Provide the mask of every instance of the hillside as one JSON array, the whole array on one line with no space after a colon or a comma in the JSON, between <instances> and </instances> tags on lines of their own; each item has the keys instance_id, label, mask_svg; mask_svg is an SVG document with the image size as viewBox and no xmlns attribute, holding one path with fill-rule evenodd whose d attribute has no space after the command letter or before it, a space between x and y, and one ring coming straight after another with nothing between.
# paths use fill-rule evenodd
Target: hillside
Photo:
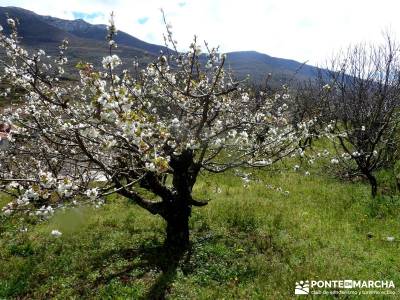
<instances>
[{"instance_id":1,"label":"hillside","mask_svg":"<svg viewBox=\"0 0 400 300\"><path fill-rule=\"evenodd\" d=\"M19 34L22 38L22 42L27 48L34 49L43 49L48 53L53 55L58 53L58 47L61 41L66 38L69 42L69 47L68 54L72 66L80 60L89 61L99 65L103 56L107 55L107 49L105 41L105 30L102 26L98 26L100 32L98 36L103 35L102 39L89 38L81 37L74 32L72 33L52 25L55 21L48 17L44 17L27 10L13 7L0 7L0 23L4 28L7 33L8 27L6 23L6 14L19 20L20 24L18 29ZM144 49L145 47L141 44L137 47L121 44L115 51L122 59L126 61L131 60L137 56L144 65L154 59L155 53L150 53ZM97 25L91 25L81 20L82 21L65 21L72 24L84 22L91 28L97 28ZM82 36L85 32L81 26Z\"/></svg>"},{"instance_id":2,"label":"hillside","mask_svg":"<svg viewBox=\"0 0 400 300\"><path fill-rule=\"evenodd\" d=\"M227 53L227 62L231 69L240 77L246 76L247 73L257 82L265 80L267 76L270 72L275 82L278 81L283 84L294 79L305 80L313 78L317 75L317 68L309 65L303 64L293 60L278 58L274 57L254 51L242 51L238 52L233 52Z\"/></svg>"},{"instance_id":3,"label":"hillside","mask_svg":"<svg viewBox=\"0 0 400 300\"><path fill-rule=\"evenodd\" d=\"M7 29L6 14L19 20L20 24L19 31L23 38L22 42L29 48L41 48L52 54L56 53L58 45L65 37L70 41L69 55L73 63L81 59L99 64L100 60L108 52L105 45L106 25L92 25L80 19L76 20L64 20L48 16L41 16L31 11L15 7L0 7L0 25ZM227 65L238 78L242 79L249 74L253 82L259 83L265 79L267 74L271 72L274 84L281 84L293 78L302 80L314 77L317 71L316 67L305 65L296 61L274 57L253 51L244 51L227 53ZM136 56L143 65L151 61L161 50L165 50L165 47L148 43L119 30L116 41L120 47L115 52L125 61L130 61Z\"/></svg>"}]
</instances>

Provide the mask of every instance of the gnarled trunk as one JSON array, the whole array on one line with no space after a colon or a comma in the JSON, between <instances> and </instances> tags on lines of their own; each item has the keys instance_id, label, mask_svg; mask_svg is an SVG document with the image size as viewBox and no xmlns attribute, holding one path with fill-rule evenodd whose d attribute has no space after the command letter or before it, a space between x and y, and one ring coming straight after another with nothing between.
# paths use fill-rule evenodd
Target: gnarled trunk
<instances>
[{"instance_id":1,"label":"gnarled trunk","mask_svg":"<svg viewBox=\"0 0 400 300\"><path fill-rule=\"evenodd\" d=\"M377 181L376 179L372 174L368 173L367 176L369 182L371 187L371 194L374 199L377 195Z\"/></svg>"},{"instance_id":2,"label":"gnarled trunk","mask_svg":"<svg viewBox=\"0 0 400 300\"><path fill-rule=\"evenodd\" d=\"M165 211L163 216L167 223L167 232L166 245L175 248L186 248L189 244L189 219L191 212L191 207L193 202L191 194L194 183L195 183L199 168L195 166L193 159L195 154L190 150L186 150L180 155L171 158L170 164L174 171L172 180L173 188L173 196L169 199L164 199L165 207Z\"/></svg>"},{"instance_id":3,"label":"gnarled trunk","mask_svg":"<svg viewBox=\"0 0 400 300\"><path fill-rule=\"evenodd\" d=\"M188 214L187 209L180 210L172 214L166 218L167 225L166 230L167 236L165 241L165 245L170 248L176 248L181 249L189 247L189 225L190 207Z\"/></svg>"},{"instance_id":4,"label":"gnarled trunk","mask_svg":"<svg viewBox=\"0 0 400 300\"><path fill-rule=\"evenodd\" d=\"M166 232L167 236L165 241L165 245L170 248L177 248L181 249L186 248L189 244L189 219L191 212L191 206L187 198L175 193L172 199L166 199L168 200L163 202L165 203L165 208L163 216L167 224L166 228Z\"/></svg>"}]
</instances>

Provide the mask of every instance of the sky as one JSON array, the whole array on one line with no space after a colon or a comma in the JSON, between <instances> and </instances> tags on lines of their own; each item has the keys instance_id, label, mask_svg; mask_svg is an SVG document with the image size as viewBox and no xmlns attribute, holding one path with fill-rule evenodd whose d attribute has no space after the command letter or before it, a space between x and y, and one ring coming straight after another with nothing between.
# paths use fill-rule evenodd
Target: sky
<instances>
[{"instance_id":1,"label":"sky","mask_svg":"<svg viewBox=\"0 0 400 300\"><path fill-rule=\"evenodd\" d=\"M220 46L221 52L253 50L277 57L293 59L315 65L322 65L335 53L351 44L362 42L381 42L383 31L389 32L400 41L400 20L399 16L400 0L238 0L67 0L0 0L0 6L16 6L32 10L37 13L67 19L76 19L81 18L92 24L107 24L110 12L114 10L116 28L150 43L163 44L163 34L165 30L162 20L161 8L165 11L167 19L171 26L180 49L186 49L195 34L200 41L206 40L210 46Z\"/></svg>"}]
</instances>

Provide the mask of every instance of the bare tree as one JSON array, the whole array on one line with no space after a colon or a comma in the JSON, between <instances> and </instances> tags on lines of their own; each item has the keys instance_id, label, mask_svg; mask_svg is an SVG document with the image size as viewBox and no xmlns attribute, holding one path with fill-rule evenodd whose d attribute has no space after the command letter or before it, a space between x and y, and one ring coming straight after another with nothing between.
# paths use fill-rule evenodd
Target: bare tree
<instances>
[{"instance_id":1,"label":"bare tree","mask_svg":"<svg viewBox=\"0 0 400 300\"><path fill-rule=\"evenodd\" d=\"M320 68L316 78L298 83L294 89L291 106L291 121L293 126L295 127L299 124L305 123L309 123L309 136L305 139L300 141L300 146L303 150L307 147L311 147L313 140L319 137L322 130L325 128L329 115L328 107L324 102L325 94L323 87L323 72ZM310 124L311 120L312 124Z\"/></svg>"},{"instance_id":2,"label":"bare tree","mask_svg":"<svg viewBox=\"0 0 400 300\"><path fill-rule=\"evenodd\" d=\"M387 34L384 44L370 46L363 44L351 47L345 52L339 54L331 63L325 84L320 84L325 94L322 100L328 112L327 119L332 121L327 127L327 132L332 133L332 138L339 154L335 161L340 162L349 167L353 175L361 175L368 179L371 186L371 193L374 198L377 194L377 182L374 172L380 168L391 163L396 152L398 144L400 90L399 47Z\"/></svg>"}]
</instances>

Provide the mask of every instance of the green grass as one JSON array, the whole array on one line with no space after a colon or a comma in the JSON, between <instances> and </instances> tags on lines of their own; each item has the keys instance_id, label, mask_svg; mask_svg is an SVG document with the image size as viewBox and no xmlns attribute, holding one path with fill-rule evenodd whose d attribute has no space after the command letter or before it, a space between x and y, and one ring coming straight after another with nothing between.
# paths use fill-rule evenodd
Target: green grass
<instances>
[{"instance_id":1,"label":"green grass","mask_svg":"<svg viewBox=\"0 0 400 300\"><path fill-rule=\"evenodd\" d=\"M163 252L164 225L162 220L121 199L110 200L109 204L97 209L91 208L61 212L47 222L37 225L27 225L19 220L0 219L0 298L55 299L81 298L114 299L158 299L164 295L170 299L290 299L294 297L295 281L321 279L392 280L400 286L400 265L399 246L400 234L399 207L396 198L381 198L378 204L371 203L369 187L362 182L350 183L339 182L328 175L287 172L271 175L259 171L262 180L244 188L241 179L229 174L218 176L202 176L194 193L201 199L213 199L205 208L194 208L190 222L193 246L190 253L185 253L177 263L174 254ZM59 239L50 235L51 229L59 229L63 234ZM19 232L20 226L28 226L28 233ZM395 236L395 242L386 242L386 236ZM279 187L290 195L277 191Z\"/></svg>"}]
</instances>

